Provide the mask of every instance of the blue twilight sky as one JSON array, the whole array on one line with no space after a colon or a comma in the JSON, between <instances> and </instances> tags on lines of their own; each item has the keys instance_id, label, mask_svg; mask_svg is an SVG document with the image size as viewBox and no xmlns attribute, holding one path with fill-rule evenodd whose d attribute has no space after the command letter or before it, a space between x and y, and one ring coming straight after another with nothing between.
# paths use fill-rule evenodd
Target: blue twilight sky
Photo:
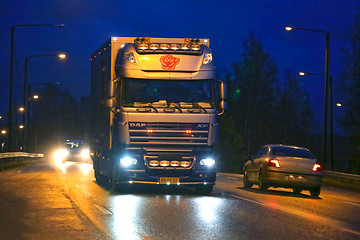
<instances>
[{"instance_id":1,"label":"blue twilight sky","mask_svg":"<svg viewBox=\"0 0 360 240\"><path fill-rule=\"evenodd\" d=\"M270 53L278 64L280 79L286 69L290 68L296 72L301 71L324 73L325 38L323 34L300 31L286 32L283 27L286 25L323 30L331 33L330 72L336 82L336 77L342 69L342 48L349 46L350 40L347 31L348 27L352 22L356 13L360 11L360 1L354 0L230 0L218 1L214 0L200 1L187 0L181 1L156 0L152 1L112 0L66 0L62 1L44 0L31 1L19 0L14 1L0 0L0 115L6 114L8 103L8 91L10 48L10 28L17 24L42 24L65 23L65 29L44 27L16 28L15 36L14 99L20 103L22 81L24 73L24 58L31 55L52 54L62 50L68 54L67 60L61 61L51 57L43 58L31 58L29 65L29 80L31 84L51 81L60 83L61 87L70 89L74 95L81 97L89 94L90 64L90 54L111 36L189 37L200 38L210 38L210 45L214 53L214 60L219 69L228 68L238 60L243 50L241 41L248 36L250 31L255 31L260 37L266 51ZM320 124L322 117L323 91L323 78L314 76L299 79L310 93L317 120Z\"/></svg>"}]
</instances>

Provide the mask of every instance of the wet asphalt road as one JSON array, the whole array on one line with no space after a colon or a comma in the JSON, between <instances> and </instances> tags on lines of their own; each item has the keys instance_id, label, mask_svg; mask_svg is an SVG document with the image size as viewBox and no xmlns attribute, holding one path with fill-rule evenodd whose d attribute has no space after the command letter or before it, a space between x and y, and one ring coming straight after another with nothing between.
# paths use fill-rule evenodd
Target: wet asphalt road
<instances>
[{"instance_id":1,"label":"wet asphalt road","mask_svg":"<svg viewBox=\"0 0 360 240\"><path fill-rule=\"evenodd\" d=\"M219 174L216 187L210 196L198 196L192 188L139 187L128 193L114 193L108 188L97 184L94 179L92 165L88 163L68 163L56 165L50 162L44 162L0 173L0 239L171 239L360 239L360 193L336 188L323 187L319 198L311 198L307 190L296 196L290 189L271 188L265 193L259 192L256 186L249 190L242 189L242 175Z\"/></svg>"}]
</instances>

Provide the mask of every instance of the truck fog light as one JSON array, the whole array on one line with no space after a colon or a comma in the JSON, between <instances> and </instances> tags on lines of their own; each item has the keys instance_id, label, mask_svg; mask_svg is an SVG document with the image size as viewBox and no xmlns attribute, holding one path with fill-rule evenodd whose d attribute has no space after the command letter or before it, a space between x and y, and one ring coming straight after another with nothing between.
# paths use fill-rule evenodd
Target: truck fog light
<instances>
[{"instance_id":1,"label":"truck fog light","mask_svg":"<svg viewBox=\"0 0 360 240\"><path fill-rule=\"evenodd\" d=\"M208 158L200 160L200 165L202 165L206 166L211 167L215 165L215 160L211 158Z\"/></svg>"},{"instance_id":2,"label":"truck fog light","mask_svg":"<svg viewBox=\"0 0 360 240\"><path fill-rule=\"evenodd\" d=\"M185 168L189 167L191 165L189 161L181 161L181 166Z\"/></svg>"},{"instance_id":3,"label":"truck fog light","mask_svg":"<svg viewBox=\"0 0 360 240\"><path fill-rule=\"evenodd\" d=\"M154 160L150 160L152 161L149 161L149 165L152 167L156 167L159 166L159 161Z\"/></svg>"},{"instance_id":4,"label":"truck fog light","mask_svg":"<svg viewBox=\"0 0 360 240\"><path fill-rule=\"evenodd\" d=\"M124 157L120 159L120 163L121 167L124 167L125 168L130 166L133 165L137 164L137 160L134 158L128 157Z\"/></svg>"},{"instance_id":5,"label":"truck fog light","mask_svg":"<svg viewBox=\"0 0 360 240\"><path fill-rule=\"evenodd\" d=\"M178 161L171 161L170 165L173 167L177 167L180 166L180 162Z\"/></svg>"},{"instance_id":6,"label":"truck fog light","mask_svg":"<svg viewBox=\"0 0 360 240\"><path fill-rule=\"evenodd\" d=\"M169 166L169 161L160 161L160 166L167 167L165 166Z\"/></svg>"}]
</instances>

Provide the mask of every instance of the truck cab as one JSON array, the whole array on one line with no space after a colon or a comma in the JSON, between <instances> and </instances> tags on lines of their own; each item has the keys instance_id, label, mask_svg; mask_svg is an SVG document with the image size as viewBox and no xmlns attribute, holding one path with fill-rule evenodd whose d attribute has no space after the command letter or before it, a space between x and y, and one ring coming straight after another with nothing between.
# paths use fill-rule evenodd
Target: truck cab
<instances>
[{"instance_id":1,"label":"truck cab","mask_svg":"<svg viewBox=\"0 0 360 240\"><path fill-rule=\"evenodd\" d=\"M111 182L115 190L119 190L122 186L131 184L180 185L194 186L200 193L210 194L216 181L216 146L218 142L219 129L217 121L217 116L223 113L226 106L225 99L225 87L221 81L216 80L212 53L209 47L209 39L169 38L144 38L112 37L93 53L91 59L91 125L92 133L91 152L96 180Z\"/></svg>"}]
</instances>

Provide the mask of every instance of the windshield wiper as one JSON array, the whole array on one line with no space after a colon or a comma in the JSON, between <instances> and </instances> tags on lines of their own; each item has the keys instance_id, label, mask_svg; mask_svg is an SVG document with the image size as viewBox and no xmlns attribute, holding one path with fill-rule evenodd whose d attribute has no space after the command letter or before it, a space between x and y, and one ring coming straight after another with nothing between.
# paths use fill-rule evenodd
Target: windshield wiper
<instances>
[{"instance_id":1,"label":"windshield wiper","mask_svg":"<svg viewBox=\"0 0 360 240\"><path fill-rule=\"evenodd\" d=\"M177 110L178 109L180 113L182 113L182 109L179 107L174 103L170 103L169 107L170 106L174 106Z\"/></svg>"},{"instance_id":2,"label":"windshield wiper","mask_svg":"<svg viewBox=\"0 0 360 240\"><path fill-rule=\"evenodd\" d=\"M134 107L145 108L145 107L149 107L155 110L155 112L159 112L158 111L152 104L153 103L148 102L150 103L143 103L135 102L134 105Z\"/></svg>"},{"instance_id":3,"label":"windshield wiper","mask_svg":"<svg viewBox=\"0 0 360 240\"><path fill-rule=\"evenodd\" d=\"M197 107L201 109L206 113L207 113L207 110L201 106L198 102L194 102L193 105L195 105Z\"/></svg>"}]
</instances>

